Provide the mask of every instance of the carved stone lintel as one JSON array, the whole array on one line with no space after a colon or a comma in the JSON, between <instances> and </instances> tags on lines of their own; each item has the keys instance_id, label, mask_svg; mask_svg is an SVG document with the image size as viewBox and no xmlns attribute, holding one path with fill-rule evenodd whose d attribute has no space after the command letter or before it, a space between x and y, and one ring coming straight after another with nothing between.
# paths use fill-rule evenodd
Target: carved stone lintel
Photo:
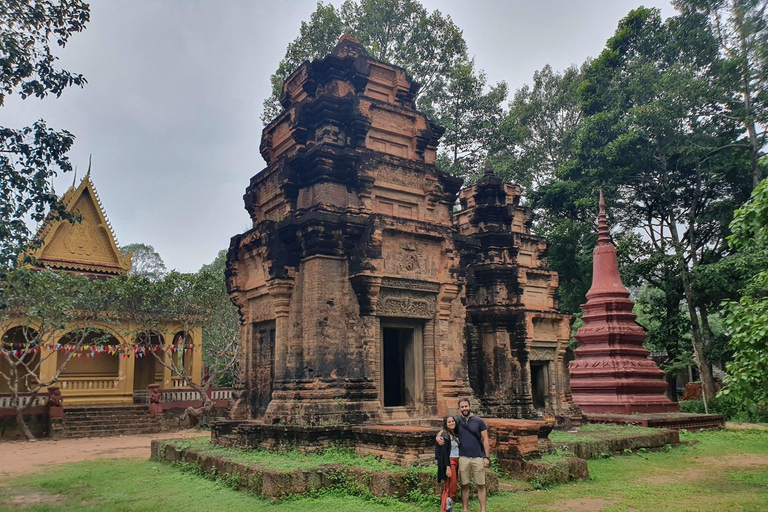
<instances>
[{"instance_id":1,"label":"carved stone lintel","mask_svg":"<svg viewBox=\"0 0 768 512\"><path fill-rule=\"evenodd\" d=\"M553 349L531 349L529 355L529 360L534 361L554 361L556 358L556 351Z\"/></svg>"},{"instance_id":2,"label":"carved stone lintel","mask_svg":"<svg viewBox=\"0 0 768 512\"><path fill-rule=\"evenodd\" d=\"M377 312L378 316L430 319L434 317L436 310L436 297L432 294L418 293L401 290L389 290L381 293Z\"/></svg>"},{"instance_id":3,"label":"carved stone lintel","mask_svg":"<svg viewBox=\"0 0 768 512\"><path fill-rule=\"evenodd\" d=\"M387 277L383 277L381 280L381 287L399 289L437 293L440 288L440 284L426 281L411 279L403 279Z\"/></svg>"}]
</instances>

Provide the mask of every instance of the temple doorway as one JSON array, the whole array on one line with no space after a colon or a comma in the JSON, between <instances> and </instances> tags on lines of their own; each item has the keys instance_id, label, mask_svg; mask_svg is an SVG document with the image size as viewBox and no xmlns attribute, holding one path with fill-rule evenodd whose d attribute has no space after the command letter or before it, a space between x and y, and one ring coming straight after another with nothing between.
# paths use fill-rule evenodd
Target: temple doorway
<instances>
[{"instance_id":1,"label":"temple doorway","mask_svg":"<svg viewBox=\"0 0 768 512\"><path fill-rule=\"evenodd\" d=\"M422 357L422 332L421 325L411 323L383 322L381 335L382 345L382 376L383 406L388 407L413 407L422 402L423 386Z\"/></svg>"},{"instance_id":2,"label":"temple doorway","mask_svg":"<svg viewBox=\"0 0 768 512\"><path fill-rule=\"evenodd\" d=\"M534 408L539 409L545 409L547 406L547 398L549 387L549 375L548 362L544 361L545 362L530 362L531 374L531 391Z\"/></svg>"},{"instance_id":3,"label":"temple doorway","mask_svg":"<svg viewBox=\"0 0 768 512\"><path fill-rule=\"evenodd\" d=\"M276 326L274 320L253 324L252 358L254 371L254 386L253 407L256 415L260 416L265 413L270 402L273 389L272 385L274 377L275 340Z\"/></svg>"},{"instance_id":4,"label":"temple doorway","mask_svg":"<svg viewBox=\"0 0 768 512\"><path fill-rule=\"evenodd\" d=\"M147 351L141 357L134 357L134 368L133 391L145 391L150 384L158 384L163 385L164 367L156 359L155 355ZM136 340L136 345L140 344L148 348L157 353L163 343L161 336L156 333L141 333Z\"/></svg>"}]
</instances>

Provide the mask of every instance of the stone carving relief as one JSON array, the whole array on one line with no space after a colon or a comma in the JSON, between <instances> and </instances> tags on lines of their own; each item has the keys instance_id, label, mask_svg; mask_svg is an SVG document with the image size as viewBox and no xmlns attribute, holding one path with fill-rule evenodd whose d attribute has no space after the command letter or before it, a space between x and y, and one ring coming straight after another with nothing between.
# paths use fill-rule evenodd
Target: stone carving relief
<instances>
[{"instance_id":1,"label":"stone carving relief","mask_svg":"<svg viewBox=\"0 0 768 512\"><path fill-rule=\"evenodd\" d=\"M71 228L64 239L64 246L67 252L72 256L91 256L94 250L95 243L92 235L86 225L80 224Z\"/></svg>"},{"instance_id":2,"label":"stone carving relief","mask_svg":"<svg viewBox=\"0 0 768 512\"><path fill-rule=\"evenodd\" d=\"M439 291L440 287L439 283L435 283L424 281L409 279L400 279L387 277L383 277L381 281L381 287L386 288L404 289L408 290L421 291L436 293Z\"/></svg>"},{"instance_id":3,"label":"stone carving relief","mask_svg":"<svg viewBox=\"0 0 768 512\"><path fill-rule=\"evenodd\" d=\"M554 349L531 349L529 356L529 361L554 361L556 358L556 354Z\"/></svg>"},{"instance_id":4,"label":"stone carving relief","mask_svg":"<svg viewBox=\"0 0 768 512\"><path fill-rule=\"evenodd\" d=\"M410 318L419 318L428 319L433 318L436 311L436 299L434 295L420 294L402 290L382 290L377 314L380 316Z\"/></svg>"},{"instance_id":5,"label":"stone carving relief","mask_svg":"<svg viewBox=\"0 0 768 512\"><path fill-rule=\"evenodd\" d=\"M433 259L426 255L419 252L414 244L406 244L399 250L389 252L384 259L384 270L389 273L406 274L415 274L433 277L437 276L437 267Z\"/></svg>"}]
</instances>

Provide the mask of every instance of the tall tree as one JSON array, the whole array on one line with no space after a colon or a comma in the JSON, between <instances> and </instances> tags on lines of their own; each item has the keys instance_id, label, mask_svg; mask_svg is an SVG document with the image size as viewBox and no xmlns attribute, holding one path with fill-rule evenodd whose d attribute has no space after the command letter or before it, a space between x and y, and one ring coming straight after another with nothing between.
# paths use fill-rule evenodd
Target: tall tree
<instances>
[{"instance_id":1,"label":"tall tree","mask_svg":"<svg viewBox=\"0 0 768 512\"><path fill-rule=\"evenodd\" d=\"M161 279L166 273L166 267L161 257L155 250L153 246L139 243L134 243L120 247L120 252L125 256L131 253L131 267L129 274L133 276L144 277L154 281Z\"/></svg>"},{"instance_id":2,"label":"tall tree","mask_svg":"<svg viewBox=\"0 0 768 512\"><path fill-rule=\"evenodd\" d=\"M446 129L441 142L438 165L441 169L473 181L477 178L490 148L494 143L505 114L502 105L507 96L507 85L504 81L488 88L485 72L476 72L473 59L456 65L449 71L447 83L444 87L430 91L426 97L427 113Z\"/></svg>"},{"instance_id":3,"label":"tall tree","mask_svg":"<svg viewBox=\"0 0 768 512\"><path fill-rule=\"evenodd\" d=\"M725 108L721 115L737 121L746 133L746 139L742 143L748 148L754 188L763 179L759 159L765 155L765 147L768 140L768 39L768 0L673 0L674 6L684 14L701 13L706 16L708 28L717 41L724 64L720 78L725 94L723 104Z\"/></svg>"},{"instance_id":4,"label":"tall tree","mask_svg":"<svg viewBox=\"0 0 768 512\"><path fill-rule=\"evenodd\" d=\"M725 323L731 334L731 345L735 352L733 361L727 365L728 372L726 377L727 389L723 390L723 394L731 394L754 415L768 416L768 326L768 265L764 259L768 249L768 180L764 180L754 190L750 201L736 212L731 226L733 233L729 239L731 246L739 253L759 254L759 264L752 267L754 274L747 284L740 299L728 304Z\"/></svg>"},{"instance_id":5,"label":"tall tree","mask_svg":"<svg viewBox=\"0 0 768 512\"><path fill-rule=\"evenodd\" d=\"M69 172L73 169L66 154L74 142L74 136L66 130L56 131L49 128L42 119L28 127L16 128L0 126L0 266L12 266L16 263L18 254L28 247L32 237L27 221L40 222L48 215L74 220L74 216L65 210L53 190L51 179L59 172ZM57 57L53 56L52 45L65 46L71 35L82 31L89 20L89 5L79 0L7 0L0 3L0 109L9 95L17 94L22 100L30 97L43 98L49 95L60 96L68 86L83 86L87 82L82 75L56 68Z\"/></svg>"},{"instance_id":6,"label":"tall tree","mask_svg":"<svg viewBox=\"0 0 768 512\"><path fill-rule=\"evenodd\" d=\"M567 163L572 157L575 143L583 118L578 99L578 88L588 61L579 68L572 66L561 73L554 72L549 65L534 73L532 86L526 85L517 90L509 106L509 112L504 121L492 148L494 167L498 174L521 185L528 194L554 178L556 170Z\"/></svg>"}]
</instances>

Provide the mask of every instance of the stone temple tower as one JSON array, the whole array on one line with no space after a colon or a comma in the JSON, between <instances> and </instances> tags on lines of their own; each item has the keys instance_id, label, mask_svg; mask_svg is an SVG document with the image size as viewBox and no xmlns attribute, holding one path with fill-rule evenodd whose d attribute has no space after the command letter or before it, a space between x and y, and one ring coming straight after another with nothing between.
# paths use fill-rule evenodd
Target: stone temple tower
<instances>
[{"instance_id":1,"label":"stone temple tower","mask_svg":"<svg viewBox=\"0 0 768 512\"><path fill-rule=\"evenodd\" d=\"M232 238L228 256L227 278L231 298L241 311L240 386L231 412L234 419L310 424L420 420L455 412L458 398L469 395L490 414L507 417L533 417L542 409L569 414L575 410L567 389L562 359L568 337L568 319L555 310L556 274L545 269L545 242L530 235L530 212L519 205L519 189L491 176L461 193L462 213L453 213L463 181L435 168L437 143L443 132L413 105L419 86L400 68L371 58L356 38L345 34L326 58L304 63L285 80L281 101L285 110L264 129L260 150L268 166L250 179L244 198L253 228Z\"/></svg>"},{"instance_id":2,"label":"stone temple tower","mask_svg":"<svg viewBox=\"0 0 768 512\"><path fill-rule=\"evenodd\" d=\"M451 212L462 181L435 169L436 144L443 131L414 109L414 98L418 88L402 69L370 58L356 38L345 34L328 57L301 65L286 81L281 101L286 110L265 128L260 150L269 167L253 177L244 197L254 228L233 239L229 254L229 287L245 319L241 359L244 387L234 413L267 421L350 422L432 416L454 408L457 397L471 394L464 366L463 333L464 310L460 300L459 262L452 235Z\"/></svg>"}]
</instances>

